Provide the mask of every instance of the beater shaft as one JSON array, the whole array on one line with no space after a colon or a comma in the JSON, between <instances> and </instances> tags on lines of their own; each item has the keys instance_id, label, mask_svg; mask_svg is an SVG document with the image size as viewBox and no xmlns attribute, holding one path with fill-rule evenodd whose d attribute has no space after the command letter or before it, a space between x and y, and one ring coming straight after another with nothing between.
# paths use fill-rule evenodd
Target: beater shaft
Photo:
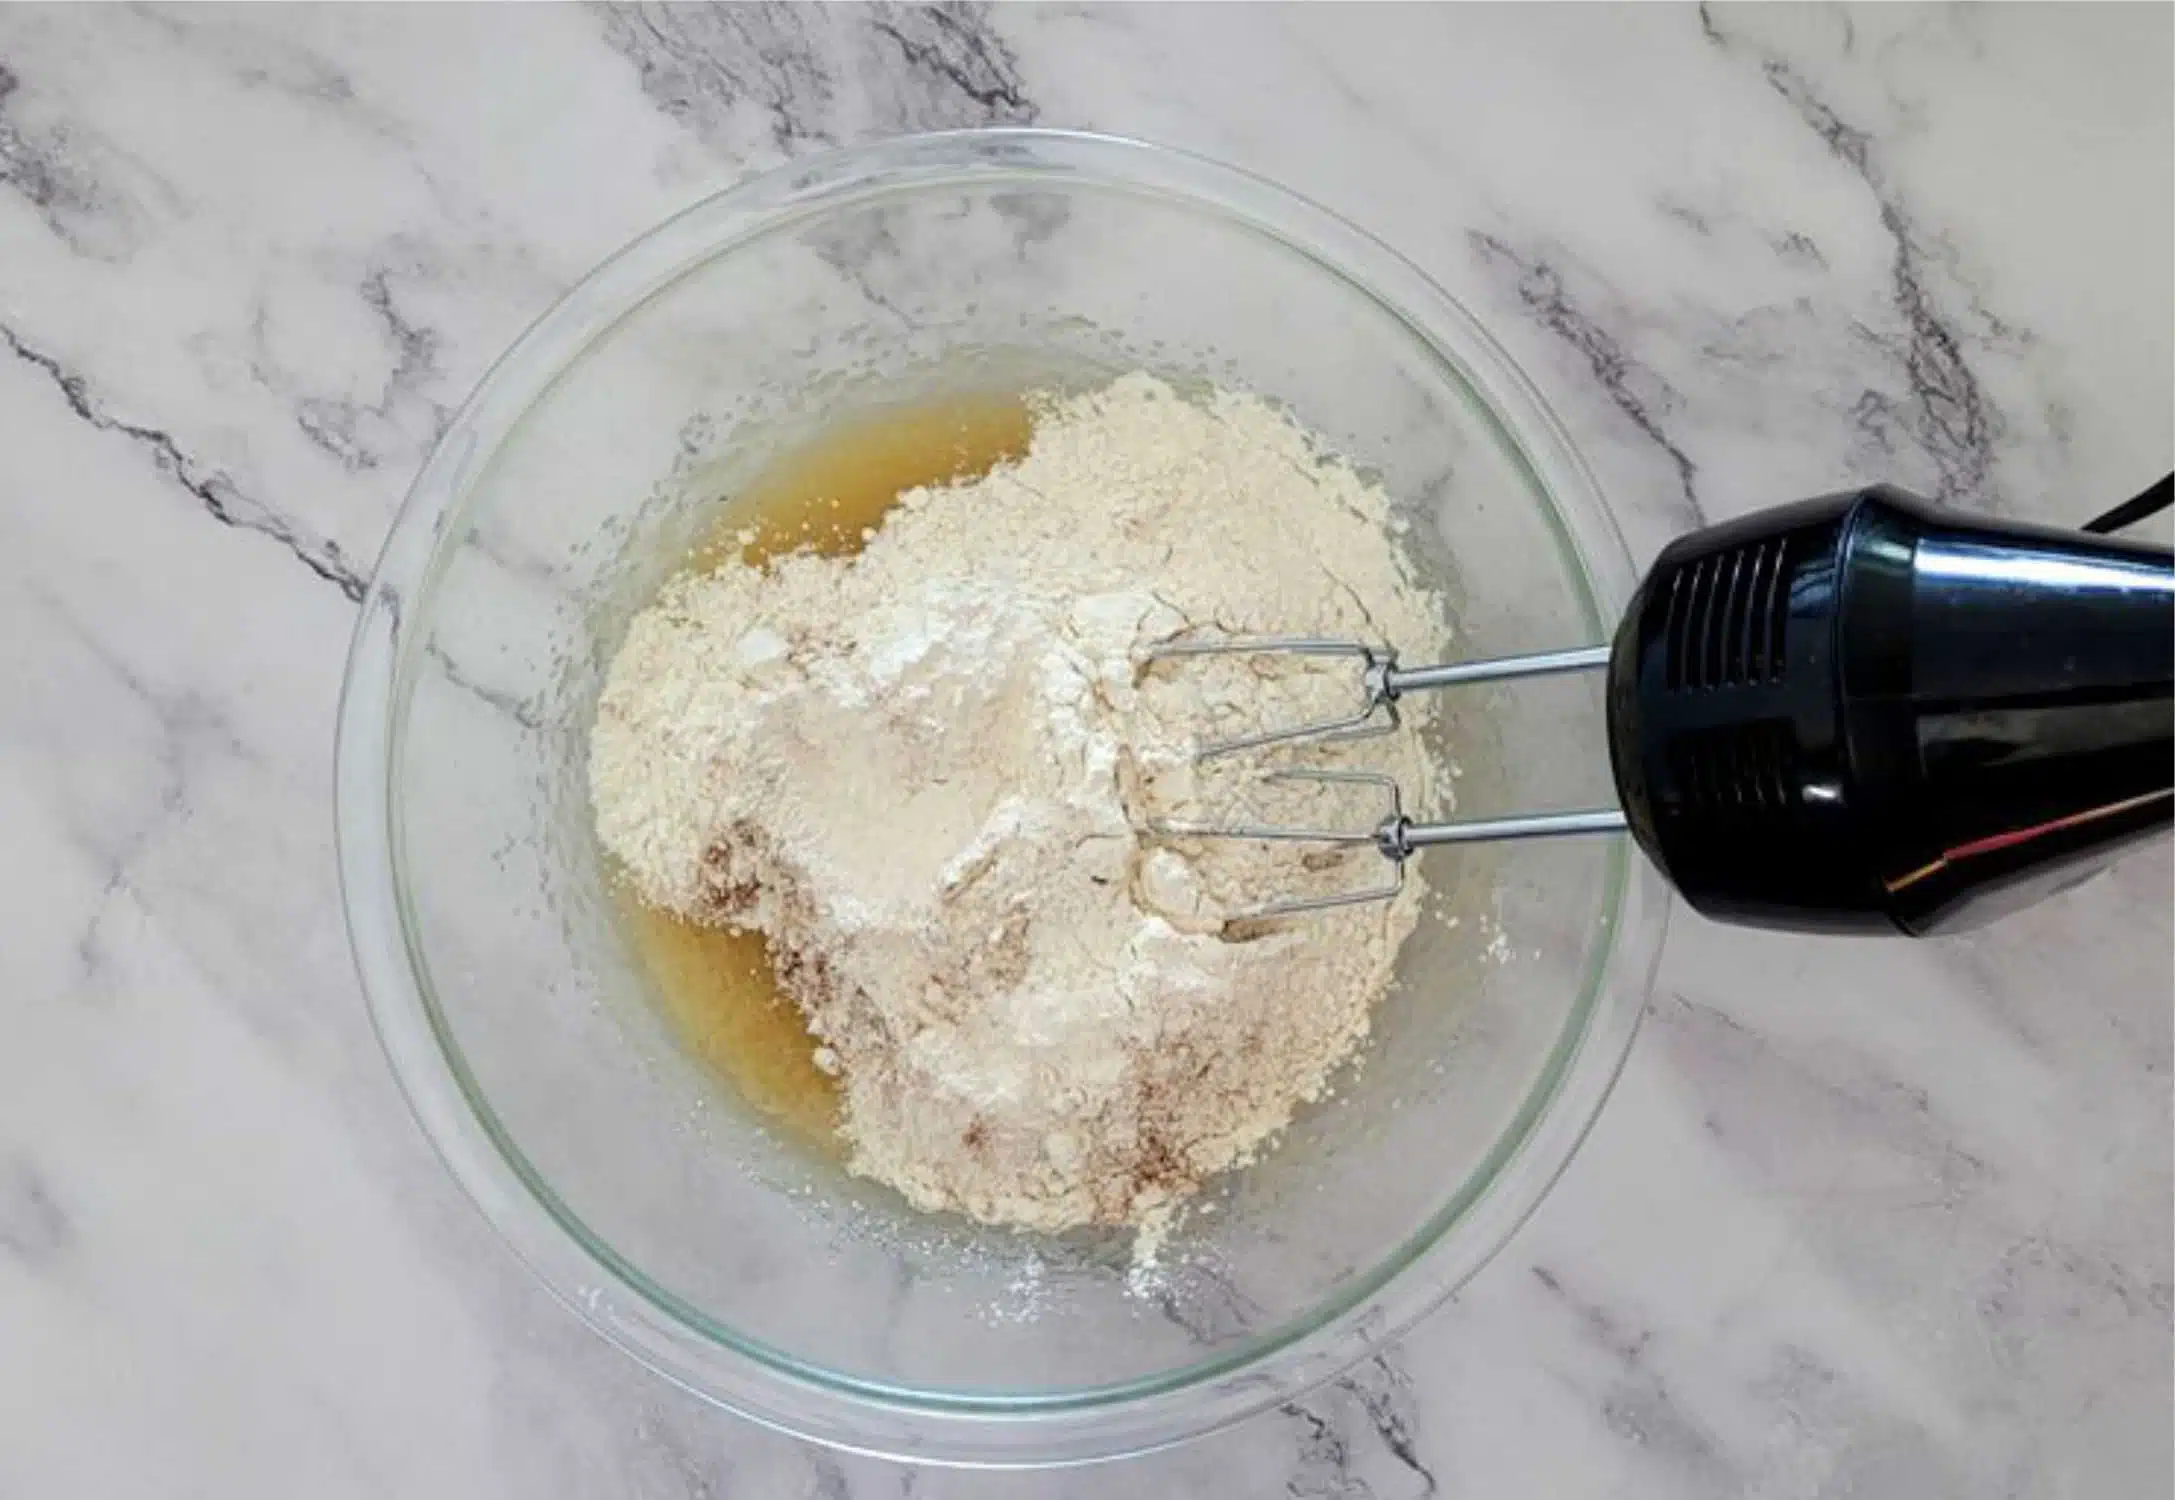
<instances>
[{"instance_id":1,"label":"beater shaft","mask_svg":"<svg viewBox=\"0 0 2175 1500\"><path fill-rule=\"evenodd\" d=\"M1432 846L1619 832L1627 827L1625 814L1618 808L1529 814L1446 823L1406 823L1398 834L1398 841L1407 853Z\"/></svg>"},{"instance_id":2,"label":"beater shaft","mask_svg":"<svg viewBox=\"0 0 2175 1500\"><path fill-rule=\"evenodd\" d=\"M1407 691L1431 689L1469 683L1587 671L1607 667L1612 647L1603 645L1406 669L1392 666L1385 673L1384 687L1392 697Z\"/></svg>"}]
</instances>

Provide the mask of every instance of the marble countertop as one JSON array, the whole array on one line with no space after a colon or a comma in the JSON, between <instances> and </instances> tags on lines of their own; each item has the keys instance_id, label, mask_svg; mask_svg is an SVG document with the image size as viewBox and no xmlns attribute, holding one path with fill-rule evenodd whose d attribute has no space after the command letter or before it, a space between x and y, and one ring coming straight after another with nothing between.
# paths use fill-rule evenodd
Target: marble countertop
<instances>
[{"instance_id":1,"label":"marble countertop","mask_svg":"<svg viewBox=\"0 0 2175 1500\"><path fill-rule=\"evenodd\" d=\"M10 911L0 953L0 1496L937 1496L2106 1496L2169 1492L2171 855L2164 843L2093 884L1969 938L1924 944L1794 941L1676 920L1645 1030L1599 1129L1532 1223L1466 1291L1393 1350L1299 1404L1150 1460L1036 1479L910 1470L824 1453L715 1411L644 1373L548 1298L462 1199L410 1120L373 1040L344 940L332 855L330 734L344 652L371 556L423 455L486 363L586 268L667 213L787 156L906 130L1026 121L1154 137L1271 174L1388 238L1487 318L1573 428L1642 557L1688 526L1796 495L1885 478L1985 511L2079 521L2171 467L2175 144L2169 7L1940 9L1059 6L1020 8L5 8L0 15L0 887Z\"/></svg>"}]
</instances>

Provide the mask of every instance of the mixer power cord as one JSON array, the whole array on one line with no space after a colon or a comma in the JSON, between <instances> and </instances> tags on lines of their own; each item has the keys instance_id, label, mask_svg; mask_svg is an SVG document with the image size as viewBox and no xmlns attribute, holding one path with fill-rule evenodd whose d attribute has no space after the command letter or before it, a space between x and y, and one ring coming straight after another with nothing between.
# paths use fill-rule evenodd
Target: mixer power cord
<instances>
[{"instance_id":1,"label":"mixer power cord","mask_svg":"<svg viewBox=\"0 0 2175 1500\"><path fill-rule=\"evenodd\" d=\"M2164 477L2134 497L2086 523L2082 529L2087 532L2105 534L2120 531L2169 508L2175 500L2175 474Z\"/></svg>"}]
</instances>

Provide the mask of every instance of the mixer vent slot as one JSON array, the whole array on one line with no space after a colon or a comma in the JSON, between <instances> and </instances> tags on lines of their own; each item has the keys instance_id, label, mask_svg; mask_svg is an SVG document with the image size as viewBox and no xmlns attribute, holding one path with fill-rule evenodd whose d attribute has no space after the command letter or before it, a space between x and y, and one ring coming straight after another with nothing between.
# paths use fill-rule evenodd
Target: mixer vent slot
<instances>
[{"instance_id":1,"label":"mixer vent slot","mask_svg":"<svg viewBox=\"0 0 2175 1500\"><path fill-rule=\"evenodd\" d=\"M1787 627L1790 599L1790 535L1783 535L1762 546L1771 556L1767 564L1762 590L1755 605L1760 631L1760 658L1764 672L1763 681L1778 682L1785 676Z\"/></svg>"},{"instance_id":2,"label":"mixer vent slot","mask_svg":"<svg viewBox=\"0 0 2175 1500\"><path fill-rule=\"evenodd\" d=\"M1789 597L1788 540L1785 536L1711 554L1674 568L1666 584L1665 633L1665 687L1674 693L1753 685L1779 680L1784 675Z\"/></svg>"},{"instance_id":3,"label":"mixer vent slot","mask_svg":"<svg viewBox=\"0 0 2175 1500\"><path fill-rule=\"evenodd\" d=\"M1796 805L1794 740L1788 720L1762 720L1681 736L1671 746L1672 768L1685 811L1701 816L1731 820L1785 812Z\"/></svg>"}]
</instances>

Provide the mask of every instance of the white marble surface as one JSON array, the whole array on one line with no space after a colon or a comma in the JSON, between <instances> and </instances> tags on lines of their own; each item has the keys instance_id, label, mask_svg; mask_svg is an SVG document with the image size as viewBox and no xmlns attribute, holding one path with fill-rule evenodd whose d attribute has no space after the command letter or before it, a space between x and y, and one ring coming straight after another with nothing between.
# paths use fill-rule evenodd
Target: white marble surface
<instances>
[{"instance_id":1,"label":"white marble surface","mask_svg":"<svg viewBox=\"0 0 2175 1500\"><path fill-rule=\"evenodd\" d=\"M2000 512L2079 520L2171 466L2171 15L2167 6L1840 9L1049 7L972 11L9 7L0 11L0 950L0 1495L1139 1496L2164 1496L2170 1487L2170 856L2164 844L2094 885L1970 939L1914 946L1793 941L1677 920L1645 1033L1593 1140L1525 1232L1465 1293L1392 1352L1299 1406L1148 1461L1036 1480L926 1472L831 1456L719 1414L644 1374L548 1299L459 1196L408 1119L371 1037L343 938L331 857L330 732L343 652L368 559L433 436L493 355L591 263L668 212L787 155L907 129L1027 120L1159 137L1274 175L1386 236L1488 317L1571 423L1642 555L1696 520L1875 477Z\"/></svg>"}]
</instances>

